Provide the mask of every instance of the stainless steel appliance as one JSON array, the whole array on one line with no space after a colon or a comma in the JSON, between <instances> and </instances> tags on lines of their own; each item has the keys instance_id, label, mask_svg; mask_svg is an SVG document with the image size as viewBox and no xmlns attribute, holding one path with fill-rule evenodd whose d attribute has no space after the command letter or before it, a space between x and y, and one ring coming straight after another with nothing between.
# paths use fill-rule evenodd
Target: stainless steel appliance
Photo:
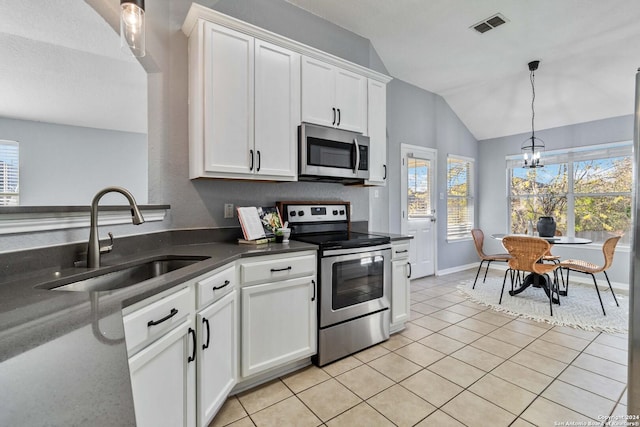
<instances>
[{"instance_id":1,"label":"stainless steel appliance","mask_svg":"<svg viewBox=\"0 0 640 427\"><path fill-rule=\"evenodd\" d=\"M344 130L320 126L306 123L302 123L299 129L299 169L298 180L304 180L355 183L360 182L369 178L369 138L357 133Z\"/></svg>"},{"instance_id":2,"label":"stainless steel appliance","mask_svg":"<svg viewBox=\"0 0 640 427\"><path fill-rule=\"evenodd\" d=\"M318 268L319 297L318 318L318 353L314 360L317 365L321 366L385 340L389 338L390 312L390 271L391 247L389 237L350 231L348 202L280 202L279 206L284 218L289 222L292 239L319 245Z\"/></svg>"}]
</instances>

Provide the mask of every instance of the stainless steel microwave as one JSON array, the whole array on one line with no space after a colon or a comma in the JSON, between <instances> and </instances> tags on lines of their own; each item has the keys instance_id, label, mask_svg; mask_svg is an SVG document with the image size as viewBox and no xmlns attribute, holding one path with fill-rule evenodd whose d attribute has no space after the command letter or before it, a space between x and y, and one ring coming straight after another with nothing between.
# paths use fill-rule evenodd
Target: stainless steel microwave
<instances>
[{"instance_id":1,"label":"stainless steel microwave","mask_svg":"<svg viewBox=\"0 0 640 427\"><path fill-rule=\"evenodd\" d=\"M369 138L355 132L315 125L303 122L299 128L299 180L353 183L360 182L369 178Z\"/></svg>"}]
</instances>

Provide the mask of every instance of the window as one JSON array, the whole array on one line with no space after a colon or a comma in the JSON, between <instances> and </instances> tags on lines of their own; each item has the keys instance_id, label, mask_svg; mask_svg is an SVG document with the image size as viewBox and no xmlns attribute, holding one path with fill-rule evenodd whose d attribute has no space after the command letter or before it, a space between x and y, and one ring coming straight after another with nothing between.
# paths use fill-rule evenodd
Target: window
<instances>
[{"instance_id":1,"label":"window","mask_svg":"<svg viewBox=\"0 0 640 427\"><path fill-rule=\"evenodd\" d=\"M0 206L15 206L19 205L19 162L18 143L14 141L8 141L0 140Z\"/></svg>"},{"instance_id":2,"label":"window","mask_svg":"<svg viewBox=\"0 0 640 427\"><path fill-rule=\"evenodd\" d=\"M408 219L423 219L432 215L431 198L431 188L430 188L432 169L430 160L414 157L409 157L407 168L407 182L408 192L407 196L408 212Z\"/></svg>"},{"instance_id":3,"label":"window","mask_svg":"<svg viewBox=\"0 0 640 427\"><path fill-rule=\"evenodd\" d=\"M470 238L470 233L473 228L474 224L473 175L473 169L474 159L450 155L447 159L447 240L453 240L466 239Z\"/></svg>"},{"instance_id":4,"label":"window","mask_svg":"<svg viewBox=\"0 0 640 427\"><path fill-rule=\"evenodd\" d=\"M630 142L603 145L548 152L545 156L545 167L536 169L522 169L519 156L507 156L509 187L509 202L511 233L525 233L529 219L535 224L540 216L554 216L558 229L565 235L587 238L599 243L603 242L613 234L625 233L621 242L629 245L631 224L632 158L632 148Z\"/></svg>"}]
</instances>

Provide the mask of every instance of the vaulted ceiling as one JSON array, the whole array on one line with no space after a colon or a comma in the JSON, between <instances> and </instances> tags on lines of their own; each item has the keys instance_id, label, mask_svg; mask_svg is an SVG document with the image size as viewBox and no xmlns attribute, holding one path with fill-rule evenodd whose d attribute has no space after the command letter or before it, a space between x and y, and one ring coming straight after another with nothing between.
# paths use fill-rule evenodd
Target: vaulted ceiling
<instances>
[{"instance_id":1,"label":"vaulted ceiling","mask_svg":"<svg viewBox=\"0 0 640 427\"><path fill-rule=\"evenodd\" d=\"M540 66L536 74L535 126L537 130L624 115L633 114L635 73L640 65L640 1L634 0L389 0L286 0L291 3L370 40L392 76L442 96L478 140L531 131L531 88L527 63L533 60L541 60ZM503 15L507 22L482 34L470 28L475 24L498 13Z\"/></svg>"}]
</instances>

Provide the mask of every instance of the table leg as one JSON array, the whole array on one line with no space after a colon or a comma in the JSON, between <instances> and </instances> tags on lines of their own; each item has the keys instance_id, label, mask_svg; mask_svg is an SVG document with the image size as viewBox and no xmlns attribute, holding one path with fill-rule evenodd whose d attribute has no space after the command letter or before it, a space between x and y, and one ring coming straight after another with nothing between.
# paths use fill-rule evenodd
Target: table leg
<instances>
[{"instance_id":1,"label":"table leg","mask_svg":"<svg viewBox=\"0 0 640 427\"><path fill-rule=\"evenodd\" d=\"M536 287L543 288L548 298L550 294L550 287L547 281L545 276L534 273L530 273L525 277L523 282L521 286L509 292L510 295L513 296L518 294L522 292L526 289L531 286ZM552 303L559 304L558 298L554 296L552 300Z\"/></svg>"}]
</instances>

